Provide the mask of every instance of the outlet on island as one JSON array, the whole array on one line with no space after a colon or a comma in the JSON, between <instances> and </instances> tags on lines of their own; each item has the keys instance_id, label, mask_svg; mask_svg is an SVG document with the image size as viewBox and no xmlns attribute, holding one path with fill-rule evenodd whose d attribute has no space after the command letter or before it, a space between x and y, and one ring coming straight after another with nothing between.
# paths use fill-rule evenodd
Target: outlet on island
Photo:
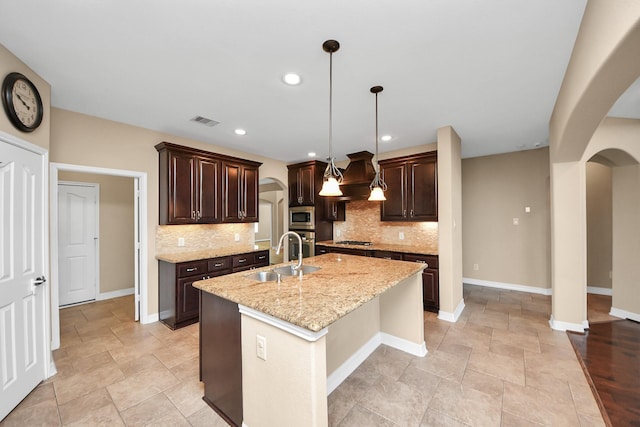
<instances>
[{"instance_id":1,"label":"outlet on island","mask_svg":"<svg viewBox=\"0 0 640 427\"><path fill-rule=\"evenodd\" d=\"M256 349L257 357L261 359L267 361L267 357L266 338L260 335L256 335Z\"/></svg>"},{"instance_id":2,"label":"outlet on island","mask_svg":"<svg viewBox=\"0 0 640 427\"><path fill-rule=\"evenodd\" d=\"M178 240L177 246L178 245L180 247L184 247L185 245L185 239L183 237L179 237Z\"/></svg>"},{"instance_id":3,"label":"outlet on island","mask_svg":"<svg viewBox=\"0 0 640 427\"><path fill-rule=\"evenodd\" d=\"M234 239L236 242L240 241L240 235L239 233L235 233L234 238Z\"/></svg>"},{"instance_id":4,"label":"outlet on island","mask_svg":"<svg viewBox=\"0 0 640 427\"><path fill-rule=\"evenodd\" d=\"M404 232L399 232L398 235L399 240L404 240L405 237Z\"/></svg>"}]
</instances>

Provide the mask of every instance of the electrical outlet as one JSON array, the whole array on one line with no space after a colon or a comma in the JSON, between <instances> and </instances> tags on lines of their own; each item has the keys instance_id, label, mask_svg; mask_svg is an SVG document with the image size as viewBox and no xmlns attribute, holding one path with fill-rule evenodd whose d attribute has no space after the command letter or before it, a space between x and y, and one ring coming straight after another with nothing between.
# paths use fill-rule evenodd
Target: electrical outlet
<instances>
[{"instance_id":1,"label":"electrical outlet","mask_svg":"<svg viewBox=\"0 0 640 427\"><path fill-rule=\"evenodd\" d=\"M399 232L398 236L399 240L404 240L405 236L404 237L404 232Z\"/></svg>"},{"instance_id":2,"label":"electrical outlet","mask_svg":"<svg viewBox=\"0 0 640 427\"><path fill-rule=\"evenodd\" d=\"M239 233L235 233L234 238L234 239L236 242L240 241L240 235Z\"/></svg>"},{"instance_id":3,"label":"electrical outlet","mask_svg":"<svg viewBox=\"0 0 640 427\"><path fill-rule=\"evenodd\" d=\"M267 349L266 338L260 335L256 335L256 351L257 357L261 359L266 361L267 359Z\"/></svg>"},{"instance_id":4,"label":"electrical outlet","mask_svg":"<svg viewBox=\"0 0 640 427\"><path fill-rule=\"evenodd\" d=\"M338 230L335 232L337 233L337 237L340 237L342 233L340 232L342 231Z\"/></svg>"},{"instance_id":5,"label":"electrical outlet","mask_svg":"<svg viewBox=\"0 0 640 427\"><path fill-rule=\"evenodd\" d=\"M478 271L479 269L479 264L475 263L477 264L473 264L473 269L474 271Z\"/></svg>"},{"instance_id":6,"label":"electrical outlet","mask_svg":"<svg viewBox=\"0 0 640 427\"><path fill-rule=\"evenodd\" d=\"M185 245L185 239L183 237L179 237L178 240L178 246L180 247L184 247Z\"/></svg>"}]
</instances>

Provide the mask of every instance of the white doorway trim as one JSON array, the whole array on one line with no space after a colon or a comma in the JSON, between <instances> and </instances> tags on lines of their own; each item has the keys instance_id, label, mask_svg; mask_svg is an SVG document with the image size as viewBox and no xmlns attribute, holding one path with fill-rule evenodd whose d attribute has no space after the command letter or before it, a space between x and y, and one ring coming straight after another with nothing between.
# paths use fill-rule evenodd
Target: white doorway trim
<instances>
[{"instance_id":1,"label":"white doorway trim","mask_svg":"<svg viewBox=\"0 0 640 427\"><path fill-rule=\"evenodd\" d=\"M136 313L140 307L139 316L141 324L151 323L156 320L154 316L150 316L148 310L148 283L147 202L147 174L143 172L58 163L51 162L50 167L50 217L51 259L51 312L52 349L60 348L60 330L58 300L59 285L58 268L58 233L57 228L58 216L57 212L58 208L57 201L58 171L80 172L134 178L134 214L135 234L133 243L138 250L134 252L134 257Z\"/></svg>"}]
</instances>

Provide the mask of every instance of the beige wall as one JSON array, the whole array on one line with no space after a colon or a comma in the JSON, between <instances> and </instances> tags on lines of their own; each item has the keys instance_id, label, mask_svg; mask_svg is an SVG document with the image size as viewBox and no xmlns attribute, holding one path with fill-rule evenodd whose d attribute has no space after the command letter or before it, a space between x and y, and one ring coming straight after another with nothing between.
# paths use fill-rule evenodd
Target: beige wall
<instances>
[{"instance_id":1,"label":"beige wall","mask_svg":"<svg viewBox=\"0 0 640 427\"><path fill-rule=\"evenodd\" d=\"M463 277L480 280L550 289L549 208L549 149L540 149L466 159L462 160L462 175ZM518 218L519 225L513 225L513 218ZM531 208L531 213L524 213L527 206ZM478 269L474 270L474 264L478 264Z\"/></svg>"},{"instance_id":2,"label":"beige wall","mask_svg":"<svg viewBox=\"0 0 640 427\"><path fill-rule=\"evenodd\" d=\"M67 172L61 171L58 177L60 181L67 181L91 183L99 183L100 193L99 229L100 237L100 294L134 287L134 202L133 195L134 187L132 178L93 174Z\"/></svg>"},{"instance_id":3,"label":"beige wall","mask_svg":"<svg viewBox=\"0 0 640 427\"><path fill-rule=\"evenodd\" d=\"M287 171L284 163L278 161L201 142L173 136L145 129L60 109L55 108L51 110L52 121L51 132L50 161L78 165L119 169L146 173L148 188L147 202L148 206L148 227L146 231L148 238L148 314L157 314L157 262L155 258L156 250L156 229L158 225L158 153L153 147L160 142L166 141L247 159L263 162L260 172L260 178L272 177L286 184L287 180Z\"/></svg>"},{"instance_id":4,"label":"beige wall","mask_svg":"<svg viewBox=\"0 0 640 427\"><path fill-rule=\"evenodd\" d=\"M30 133L25 133L18 130L14 127L8 119L3 108L0 114L0 130L44 148L49 149L51 116L50 111L51 89L49 84L35 73L25 64L21 61L8 50L0 44L0 76L3 80L5 76L11 72L18 72L29 78L37 88L42 98L44 112L41 126L36 130Z\"/></svg>"},{"instance_id":5,"label":"beige wall","mask_svg":"<svg viewBox=\"0 0 640 427\"><path fill-rule=\"evenodd\" d=\"M611 288L612 254L612 173L610 167L594 162L587 162L586 167L587 239L587 286L605 288Z\"/></svg>"}]
</instances>

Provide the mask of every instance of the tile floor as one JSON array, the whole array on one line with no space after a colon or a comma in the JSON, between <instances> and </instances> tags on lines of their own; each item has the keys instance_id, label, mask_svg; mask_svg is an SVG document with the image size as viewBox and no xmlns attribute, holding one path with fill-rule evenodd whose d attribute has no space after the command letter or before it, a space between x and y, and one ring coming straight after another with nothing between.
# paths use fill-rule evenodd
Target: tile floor
<instances>
[{"instance_id":1,"label":"tile floor","mask_svg":"<svg viewBox=\"0 0 640 427\"><path fill-rule=\"evenodd\" d=\"M464 285L464 296L466 308L456 324L438 320L435 314L425 313L425 333L429 354L423 358L414 357L382 345L329 397L329 425L334 426L516 426L554 425L565 426L603 426L602 418L566 334L549 329L550 297L540 295ZM133 303L130 296L61 310L61 348L54 353L58 374L41 384L11 413L1 422L0 426L110 425L222 426L227 425L202 401L203 387L198 380L198 324L174 331L159 323L144 325L133 322ZM606 318L611 297L589 296L590 315Z\"/></svg>"}]
</instances>

